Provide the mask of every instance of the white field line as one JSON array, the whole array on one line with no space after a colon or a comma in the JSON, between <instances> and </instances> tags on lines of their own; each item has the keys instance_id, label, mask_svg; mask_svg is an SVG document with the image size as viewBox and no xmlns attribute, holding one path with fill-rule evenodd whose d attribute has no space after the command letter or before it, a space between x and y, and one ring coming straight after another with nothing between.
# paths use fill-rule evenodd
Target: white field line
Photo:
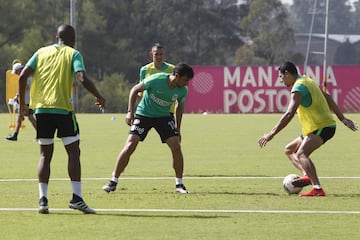
<instances>
[{"instance_id":1,"label":"white field line","mask_svg":"<svg viewBox=\"0 0 360 240\"><path fill-rule=\"evenodd\" d=\"M260 179L264 180L269 179L282 179L286 176L277 176L272 177L268 176L267 177L257 176L233 176L225 177L227 176L221 177L222 176L206 177L186 177L185 175L184 179L195 180L212 180L210 179L219 180L242 180L255 179L253 180ZM173 177L126 177L122 178L119 179L123 180L171 180L175 178ZM0 182L29 182L38 181L38 179L17 179L13 178L15 179L0 179ZM320 179L353 179L357 180L360 179L360 176L339 176L337 177L320 177ZM99 181L108 180L111 178L109 177L105 178L82 178L82 181ZM69 181L69 178L51 178L50 181Z\"/></svg>"},{"instance_id":2,"label":"white field line","mask_svg":"<svg viewBox=\"0 0 360 240\"><path fill-rule=\"evenodd\" d=\"M142 212L165 213L232 213L273 214L345 214L360 215L360 211L331 211L323 210L325 211L307 210L235 210L220 210L198 209L96 209L97 213L106 212ZM233 179L237 180L252 179L283 179L283 177L243 177L239 176L239 177L234 176L232 177L218 177L186 177L186 179L201 180L215 179L219 180L224 179L222 180ZM138 177L134 178L129 177L120 179L124 180L169 180L174 178L172 177ZM10 211L38 211L38 208L0 208L0 212ZM26 182L37 181L37 179L0 179L0 182ZM360 179L360 177L320 177L326 179ZM83 178L82 181L98 181L107 180L110 178ZM51 208L50 211L73 211L72 209L64 208ZM68 181L68 178L53 178L52 181Z\"/></svg>"},{"instance_id":3,"label":"white field line","mask_svg":"<svg viewBox=\"0 0 360 240\"><path fill-rule=\"evenodd\" d=\"M196 209L95 209L97 213L108 212L117 213L121 212L126 213L126 212L159 213L217 213L221 213L242 214L240 213L247 214L329 214L352 215L360 215L360 211L344 211L314 210L235 210L228 210L230 209L222 210ZM0 212L32 211L38 212L38 208L0 208ZM49 208L50 212L60 212L75 211L67 208Z\"/></svg>"}]
</instances>

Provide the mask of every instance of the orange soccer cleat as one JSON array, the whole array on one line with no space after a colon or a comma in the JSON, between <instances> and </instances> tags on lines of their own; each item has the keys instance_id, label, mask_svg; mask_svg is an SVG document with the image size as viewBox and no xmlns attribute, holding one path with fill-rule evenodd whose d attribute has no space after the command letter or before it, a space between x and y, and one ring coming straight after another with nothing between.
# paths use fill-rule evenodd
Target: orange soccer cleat
<instances>
[{"instance_id":1,"label":"orange soccer cleat","mask_svg":"<svg viewBox=\"0 0 360 240\"><path fill-rule=\"evenodd\" d=\"M325 196L325 193L323 189L317 189L313 188L310 192L302 194L301 194L298 196L305 197L321 196Z\"/></svg>"}]
</instances>

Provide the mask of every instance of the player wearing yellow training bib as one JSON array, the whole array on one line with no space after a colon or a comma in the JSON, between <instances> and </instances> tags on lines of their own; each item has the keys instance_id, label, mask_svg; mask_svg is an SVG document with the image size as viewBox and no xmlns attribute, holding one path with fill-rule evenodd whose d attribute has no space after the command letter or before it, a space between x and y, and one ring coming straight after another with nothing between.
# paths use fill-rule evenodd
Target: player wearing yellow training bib
<instances>
[{"instance_id":1,"label":"player wearing yellow training bib","mask_svg":"<svg viewBox=\"0 0 360 240\"><path fill-rule=\"evenodd\" d=\"M298 115L302 128L302 134L305 136L309 135L313 131L327 127L336 127L336 123L330 111L329 107L323 94L318 85L311 79L309 77L303 76L302 77L298 76L293 87L291 91L292 93L297 92L301 94L302 98L301 102L297 110Z\"/></svg>"},{"instance_id":2,"label":"player wearing yellow training bib","mask_svg":"<svg viewBox=\"0 0 360 240\"><path fill-rule=\"evenodd\" d=\"M159 43L155 43L152 48L149 54L153 61L152 62L145 65L140 68L140 82L144 80L146 78L153 74L160 73L165 73L172 74L175 66L173 64L165 62L165 54L166 56L165 48ZM172 104L172 105L169 112L174 113L175 104Z\"/></svg>"},{"instance_id":3,"label":"player wearing yellow training bib","mask_svg":"<svg viewBox=\"0 0 360 240\"><path fill-rule=\"evenodd\" d=\"M41 48L36 52L28 62L27 65L34 70L34 80L31 87L30 94L31 94L30 107L35 109L35 114L45 111L54 113L63 112L69 112L73 111L73 107L70 101L74 79L74 73L80 71L85 71L82 56L77 50L64 44L55 44L53 45ZM49 65L56 66L50 70L48 67ZM66 61L62 59L70 59Z\"/></svg>"},{"instance_id":4,"label":"player wearing yellow training bib","mask_svg":"<svg viewBox=\"0 0 360 240\"><path fill-rule=\"evenodd\" d=\"M70 208L79 210L85 213L93 214L97 212L86 205L82 197L80 153L80 142L79 129L70 99L72 91L72 87L75 80L79 81L86 89L96 97L96 103L102 110L105 106L105 100L100 94L93 83L86 75L82 57L79 51L74 49L75 41L75 29L69 25L63 24L58 27L56 37L58 41L55 44L40 48L30 59L20 74L19 81L20 108L19 113L23 119L25 108L25 98L26 80L31 76L33 76L30 92L30 106L35 110L36 120L36 137L40 145L40 158L38 166L39 204L39 213L44 214L49 214L48 197L48 184L50 176L50 167L54 149L54 136L60 137L67 152L68 173L71 181L72 191L72 198L69 203Z\"/></svg>"},{"instance_id":5,"label":"player wearing yellow training bib","mask_svg":"<svg viewBox=\"0 0 360 240\"><path fill-rule=\"evenodd\" d=\"M312 185L312 190L306 193L299 195L303 197L325 196L325 193L320 184L314 164L310 158L311 154L335 135L336 123L332 115L331 111L335 113L339 120L343 122L347 127L354 131L357 130L357 126L352 120L345 118L337 105L330 95L322 91L318 85L313 80L308 77L299 75L296 66L290 62L285 62L279 69L279 76L282 82L288 87L292 87L291 92L290 101L287 109L278 122L271 131L261 137L258 141L260 147L264 147L278 133L290 122L297 112L302 129L302 135L291 142L285 147L285 153L295 167L302 172L303 176L292 181L292 184L296 187L304 187L308 185Z\"/></svg>"}]
</instances>

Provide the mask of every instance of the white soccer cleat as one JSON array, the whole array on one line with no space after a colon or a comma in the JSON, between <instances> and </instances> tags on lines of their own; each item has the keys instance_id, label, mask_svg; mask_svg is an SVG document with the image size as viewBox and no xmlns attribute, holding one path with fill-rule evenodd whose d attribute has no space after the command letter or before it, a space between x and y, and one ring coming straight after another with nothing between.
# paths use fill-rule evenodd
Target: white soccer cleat
<instances>
[{"instance_id":1,"label":"white soccer cleat","mask_svg":"<svg viewBox=\"0 0 360 240\"><path fill-rule=\"evenodd\" d=\"M112 191L115 191L116 189L117 183L113 181L110 181L108 184L103 186L102 189L108 193Z\"/></svg>"},{"instance_id":2,"label":"white soccer cleat","mask_svg":"<svg viewBox=\"0 0 360 240\"><path fill-rule=\"evenodd\" d=\"M190 193L183 184L180 184L176 185L176 192L178 192L182 194L186 194Z\"/></svg>"},{"instance_id":3,"label":"white soccer cleat","mask_svg":"<svg viewBox=\"0 0 360 240\"><path fill-rule=\"evenodd\" d=\"M82 211L85 214L96 214L96 211L93 209L87 206L87 205L82 198L79 197L74 194L73 198L69 203L69 208L76 210Z\"/></svg>"},{"instance_id":4,"label":"white soccer cleat","mask_svg":"<svg viewBox=\"0 0 360 240\"><path fill-rule=\"evenodd\" d=\"M46 197L44 195L39 201L39 208L38 212L41 214L48 214L49 212L48 205L48 201Z\"/></svg>"}]
</instances>

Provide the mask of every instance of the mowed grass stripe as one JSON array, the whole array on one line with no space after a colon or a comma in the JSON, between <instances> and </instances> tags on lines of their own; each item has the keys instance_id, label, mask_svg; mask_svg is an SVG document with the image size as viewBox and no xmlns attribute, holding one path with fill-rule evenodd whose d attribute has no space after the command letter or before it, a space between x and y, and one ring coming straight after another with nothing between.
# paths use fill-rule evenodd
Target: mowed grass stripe
<instances>
[{"instance_id":1,"label":"mowed grass stripe","mask_svg":"<svg viewBox=\"0 0 360 240\"><path fill-rule=\"evenodd\" d=\"M254 179L254 180L258 179L262 180L267 179L271 180L272 179L283 179L284 177L285 176L263 177L255 177L257 176L249 177L236 176L222 177L218 177L214 176L216 177L187 177L183 179L196 180L207 180L211 179L216 180L243 180ZM175 178L173 177L123 177L125 178L120 178L121 182L123 180L172 180ZM360 177L358 176L331 176L327 177L318 177L321 179L356 179L354 180L360 179ZM0 182L29 182L38 181L38 179L17 179L13 178L15 179L0 179ZM82 178L82 181L101 181L108 180L111 178ZM68 178L54 178L49 180L53 181L67 181L70 179Z\"/></svg>"},{"instance_id":2,"label":"mowed grass stripe","mask_svg":"<svg viewBox=\"0 0 360 240\"><path fill-rule=\"evenodd\" d=\"M359 215L360 211L337 211L315 210L250 210L226 209L222 210L204 209L95 209L97 213L106 212L141 212L164 213L235 213L258 214L344 214ZM27 211L38 211L38 208L0 208L0 211L16 212ZM52 212L74 212L74 210L66 208L50 208L49 210Z\"/></svg>"}]
</instances>

